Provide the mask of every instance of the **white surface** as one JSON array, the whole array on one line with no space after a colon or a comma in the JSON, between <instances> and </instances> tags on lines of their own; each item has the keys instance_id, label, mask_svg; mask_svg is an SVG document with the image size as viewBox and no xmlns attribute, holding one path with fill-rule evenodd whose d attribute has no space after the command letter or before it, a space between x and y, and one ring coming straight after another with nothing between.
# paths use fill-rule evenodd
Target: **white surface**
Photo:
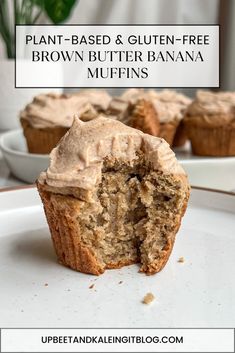
<instances>
[{"instance_id":1,"label":"white surface","mask_svg":"<svg viewBox=\"0 0 235 353\"><path fill-rule=\"evenodd\" d=\"M189 181L191 185L196 186L209 188L221 190L226 191L230 191L235 192L235 158L223 158L209 159L210 158L202 160L180 160L180 164L181 164L188 175Z\"/></svg>"},{"instance_id":2,"label":"white surface","mask_svg":"<svg viewBox=\"0 0 235 353\"><path fill-rule=\"evenodd\" d=\"M235 321L235 280L235 196L211 192L193 190L189 206L180 229L173 252L167 265L158 275L148 276L138 273L138 266L136 265L117 270L110 270L100 277L81 274L57 264L45 218L39 198L35 189L27 189L0 193L0 288L0 327L199 327L234 327ZM152 292L157 298L150 306L140 303L146 292ZM185 263L178 263L177 261L182 255L185 259ZM94 284L94 288L89 289L90 284Z\"/></svg>"},{"instance_id":3,"label":"white surface","mask_svg":"<svg viewBox=\"0 0 235 353\"><path fill-rule=\"evenodd\" d=\"M207 157L197 156L192 154L189 141L186 145L180 148L175 148L174 151L178 160L188 175L189 180L191 185L196 186L221 190L226 191L235 191L235 157Z\"/></svg>"},{"instance_id":4,"label":"white surface","mask_svg":"<svg viewBox=\"0 0 235 353\"><path fill-rule=\"evenodd\" d=\"M24 136L22 130L14 130L3 134L0 138L0 146L3 155L10 170L14 176L25 182L30 183L34 183L41 171L45 170L49 164L49 155L32 154L28 153Z\"/></svg>"}]
</instances>

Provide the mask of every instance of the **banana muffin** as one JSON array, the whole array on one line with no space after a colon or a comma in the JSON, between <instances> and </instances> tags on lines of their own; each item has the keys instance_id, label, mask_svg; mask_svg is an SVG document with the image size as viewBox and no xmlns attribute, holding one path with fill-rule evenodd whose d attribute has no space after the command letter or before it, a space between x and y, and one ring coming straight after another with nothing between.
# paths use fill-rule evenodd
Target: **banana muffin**
<instances>
[{"instance_id":1,"label":"banana muffin","mask_svg":"<svg viewBox=\"0 0 235 353\"><path fill-rule=\"evenodd\" d=\"M135 104L134 104L128 120L128 125L132 127L140 130L145 133L155 136L159 135L160 128L160 124L158 116L156 111L153 105L150 100L147 100L143 98L140 99L139 98Z\"/></svg>"},{"instance_id":2,"label":"banana muffin","mask_svg":"<svg viewBox=\"0 0 235 353\"><path fill-rule=\"evenodd\" d=\"M97 116L97 112L93 105L89 101L87 97L83 96L60 94L42 94L35 97L31 103L26 106L24 110L20 114L20 118L27 144L28 150L30 153L47 154L54 148L61 138L68 130L72 124L74 114L78 114L86 120L90 120Z\"/></svg>"},{"instance_id":3,"label":"banana muffin","mask_svg":"<svg viewBox=\"0 0 235 353\"><path fill-rule=\"evenodd\" d=\"M192 145L192 150L194 154L204 156L235 156L235 92L220 92L216 93L208 91L198 91L195 99L188 108L186 113L185 122L186 130Z\"/></svg>"},{"instance_id":4,"label":"banana muffin","mask_svg":"<svg viewBox=\"0 0 235 353\"><path fill-rule=\"evenodd\" d=\"M44 207L54 246L60 263L70 267L75 270L96 275L103 273L106 269L117 268L135 263L140 263L140 271L150 275L160 271L165 265L171 253L177 232L186 208L189 195L189 186L186 174L176 159L168 144L162 139L145 134L138 130L129 127L116 120L112 120L104 117L99 117L91 121L83 122L76 117L71 128L61 140L59 144L51 153L51 162L49 168L39 176L37 185Z\"/></svg>"},{"instance_id":5,"label":"banana muffin","mask_svg":"<svg viewBox=\"0 0 235 353\"><path fill-rule=\"evenodd\" d=\"M107 91L99 89L85 89L87 90L82 90L74 94L75 95L81 99L86 99L96 110L99 113L105 112L107 110L112 98Z\"/></svg>"},{"instance_id":6,"label":"banana muffin","mask_svg":"<svg viewBox=\"0 0 235 353\"><path fill-rule=\"evenodd\" d=\"M163 138L171 145L179 146L183 145L186 141L187 137L185 132L183 120L185 112L187 108L191 102L191 99L182 94L172 90L165 90L157 92L157 91L152 90L147 93L152 102L158 115L160 122L160 131L159 136Z\"/></svg>"}]
</instances>

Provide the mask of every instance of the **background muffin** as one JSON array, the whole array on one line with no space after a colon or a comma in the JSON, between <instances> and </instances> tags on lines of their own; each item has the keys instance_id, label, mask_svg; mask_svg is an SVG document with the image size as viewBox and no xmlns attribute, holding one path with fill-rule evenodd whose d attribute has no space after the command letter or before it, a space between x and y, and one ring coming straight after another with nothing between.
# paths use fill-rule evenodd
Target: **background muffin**
<instances>
[{"instance_id":1,"label":"background muffin","mask_svg":"<svg viewBox=\"0 0 235 353\"><path fill-rule=\"evenodd\" d=\"M84 120L88 120L97 116L97 111L89 102L87 97L83 96L69 95L61 94L63 95L51 94L41 94L43 95L36 96L31 103L27 105L25 109L21 112L20 117L21 125L22 125L28 148L29 153L48 154L53 149L61 138L71 126L74 114L79 114L80 116L84 116Z\"/></svg>"},{"instance_id":2,"label":"background muffin","mask_svg":"<svg viewBox=\"0 0 235 353\"><path fill-rule=\"evenodd\" d=\"M140 130L145 133L155 136L159 135L160 128L160 124L157 113L153 105L150 100L147 100L143 98L140 98L133 106L133 108L129 118L129 126Z\"/></svg>"},{"instance_id":3,"label":"background muffin","mask_svg":"<svg viewBox=\"0 0 235 353\"><path fill-rule=\"evenodd\" d=\"M83 99L85 99L95 108L98 113L102 113L106 111L107 110L112 98L107 91L98 89L85 89L87 90L82 90L74 94L76 96L82 100Z\"/></svg>"},{"instance_id":4,"label":"background muffin","mask_svg":"<svg viewBox=\"0 0 235 353\"><path fill-rule=\"evenodd\" d=\"M186 141L186 136L184 128L183 121L185 111L190 103L191 103L191 99L182 94L172 90L155 91L151 90L148 94L154 106L159 118L160 122L160 129L159 136L163 138L172 146L175 138L175 146L183 145Z\"/></svg>"},{"instance_id":5,"label":"background muffin","mask_svg":"<svg viewBox=\"0 0 235 353\"><path fill-rule=\"evenodd\" d=\"M207 156L235 156L235 92L227 92L215 93L207 91L198 91L195 99L188 108L186 113L185 122L187 133L191 142L193 154Z\"/></svg>"}]
</instances>

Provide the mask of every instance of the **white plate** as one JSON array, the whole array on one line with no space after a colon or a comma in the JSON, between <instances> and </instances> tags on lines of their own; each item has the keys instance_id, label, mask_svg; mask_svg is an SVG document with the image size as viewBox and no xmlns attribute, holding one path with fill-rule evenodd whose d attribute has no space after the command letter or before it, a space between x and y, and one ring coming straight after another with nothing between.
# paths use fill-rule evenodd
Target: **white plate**
<instances>
[{"instance_id":1,"label":"white plate","mask_svg":"<svg viewBox=\"0 0 235 353\"><path fill-rule=\"evenodd\" d=\"M192 190L191 200L178 235L173 252L167 265L159 274L148 276L138 273L138 266L134 265L118 270L110 270L100 277L78 273L58 264L51 243L48 229L41 204L35 188L0 193L0 313L0 327L234 327L235 323L235 203L235 195L199 190ZM150 305L145 305L140 302L147 292L152 292L157 299ZM185 259L184 263L176 262L182 255ZM88 288L93 284L94 288Z\"/></svg>"},{"instance_id":2,"label":"white plate","mask_svg":"<svg viewBox=\"0 0 235 353\"><path fill-rule=\"evenodd\" d=\"M183 147L179 148L175 148L174 151L178 160L188 175L191 186L192 185L201 187L217 189L227 191L235 191L235 157L208 157L196 156L192 154L189 142Z\"/></svg>"}]
</instances>

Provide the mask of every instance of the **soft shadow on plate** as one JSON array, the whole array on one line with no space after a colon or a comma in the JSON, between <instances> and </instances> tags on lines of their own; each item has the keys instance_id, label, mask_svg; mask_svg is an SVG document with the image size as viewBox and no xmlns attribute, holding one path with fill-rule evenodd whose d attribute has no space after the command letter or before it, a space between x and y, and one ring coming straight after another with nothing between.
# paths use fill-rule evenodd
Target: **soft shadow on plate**
<instances>
[{"instance_id":1,"label":"soft shadow on plate","mask_svg":"<svg viewBox=\"0 0 235 353\"><path fill-rule=\"evenodd\" d=\"M11 254L15 259L17 258L19 262L28 262L36 264L48 265L50 263L57 263L56 257L48 230L49 229L43 228L44 229L35 230L18 234L12 243L12 247Z\"/></svg>"}]
</instances>

